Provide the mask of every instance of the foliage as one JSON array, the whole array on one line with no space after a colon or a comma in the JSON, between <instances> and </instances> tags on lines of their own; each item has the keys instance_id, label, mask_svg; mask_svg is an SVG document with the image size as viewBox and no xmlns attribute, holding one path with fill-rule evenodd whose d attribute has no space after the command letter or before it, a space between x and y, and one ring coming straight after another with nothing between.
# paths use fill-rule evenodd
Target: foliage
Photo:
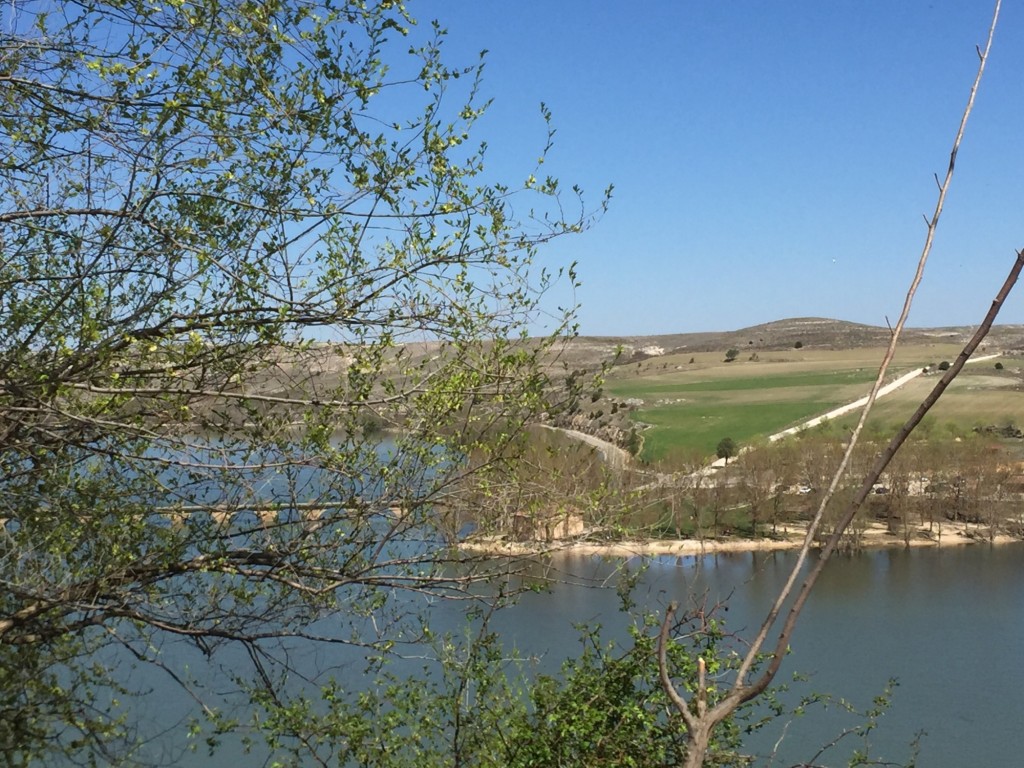
<instances>
[{"instance_id":1,"label":"foliage","mask_svg":"<svg viewBox=\"0 0 1024 768\"><path fill-rule=\"evenodd\" d=\"M739 353L738 349L734 348L730 348L725 355L724 361L728 363L734 361L738 357Z\"/></svg>"},{"instance_id":2,"label":"foliage","mask_svg":"<svg viewBox=\"0 0 1024 768\"><path fill-rule=\"evenodd\" d=\"M254 723L263 733L274 765L293 766L316 764L358 765L379 768L439 768L456 764L498 768L505 765L503 752L511 729L509 723L524 717L525 705L516 659L506 659L503 647L484 616L476 631L463 636L426 634L419 640L417 654L424 662L413 670L393 670L395 659L379 658L357 690L348 690L333 676L309 692L253 689Z\"/></svg>"},{"instance_id":3,"label":"foliage","mask_svg":"<svg viewBox=\"0 0 1024 768\"><path fill-rule=\"evenodd\" d=\"M731 437L725 437L720 440L716 448L716 456L721 459L725 459L726 461L736 455L738 450L736 443Z\"/></svg>"},{"instance_id":4,"label":"foliage","mask_svg":"<svg viewBox=\"0 0 1024 768\"><path fill-rule=\"evenodd\" d=\"M950 366L949 361L945 361L940 362L938 366L938 371L945 371L949 370Z\"/></svg>"},{"instance_id":5,"label":"foliage","mask_svg":"<svg viewBox=\"0 0 1024 768\"><path fill-rule=\"evenodd\" d=\"M659 674L656 643L659 616L626 608L617 618L629 622L625 640L610 642L600 626L580 626L579 653L564 662L559 673L530 676L527 662L508 653L490 627L490 613L476 614L476 629L463 635L423 636L416 657L423 660L410 676L392 668L396 660L382 658L358 696L347 695L339 681L330 678L312 692L287 695L257 688L251 693L275 765L289 766L307 765L311 754L320 764L361 765L383 768L430 768L455 765L490 767L591 766L658 768L681 764L688 748L686 723L673 714ZM785 686L768 692L762 707L744 706L720 726L709 746L705 766L746 766L754 763L754 756L743 752L744 740L753 733L815 708L839 708L854 716L854 724L820 748L812 764L822 765L854 739L853 764L868 764L869 736L888 704L889 690L862 713L843 700L824 695L784 696ZM700 658L710 680L717 681L707 690L709 705L717 702L739 660L716 608L699 607L675 623L666 657L671 678L688 693L697 690Z\"/></svg>"},{"instance_id":6,"label":"foliage","mask_svg":"<svg viewBox=\"0 0 1024 768\"><path fill-rule=\"evenodd\" d=\"M661 619L656 613L635 610L628 595L630 578L619 584L625 603L619 617L630 620L627 639L617 643L603 639L601 626L580 627L580 652L563 663L560 675L542 675L528 686L528 707L513 700L503 705L486 694L499 692L490 681L501 676L479 666L474 672L486 675L480 686L476 723L502 722L489 743L479 742L489 750L475 759L480 765L531 766L660 768L684 764L690 744L686 724L675 711L660 677L657 636ZM750 735L789 720L780 731L784 738L792 720L811 710L833 708L851 715L851 725L820 747L807 765L844 764L873 765L869 737L891 704L893 681L864 711L837 697L813 693L795 697L787 685L767 690L760 705L744 704L720 723L702 756L703 766L750 766L758 757L743 749ZM670 625L665 670L675 686L694 699L703 675L705 703L711 709L723 698L741 660L736 639L719 617L722 607L699 601ZM474 763L464 752L456 762ZM838 753L852 749L847 763ZM783 738L772 738L777 749ZM509 711L503 718L496 708Z\"/></svg>"},{"instance_id":7,"label":"foliage","mask_svg":"<svg viewBox=\"0 0 1024 768\"><path fill-rule=\"evenodd\" d=\"M590 224L576 189L562 198L558 182L535 171L518 183L499 183L484 175L484 146L470 144L470 133L487 105L478 96L480 65L452 69L441 60L442 29L416 32L402 5L389 2L154 3L82 0L60 4L21 2L0 9L1 136L0 281L0 593L0 722L0 750L9 761L51 760L55 751L85 761L117 745L117 653L158 664L164 639L181 636L211 657L241 643L258 679L277 680L265 643L277 636L387 646L402 615L388 610L394 588L446 594L484 576L446 548L446 515L469 478L461 460L470 450L488 454L472 471L483 473L513 458L522 427L547 408L548 380L541 360L554 339L572 334L571 311L555 320L547 342L525 339L553 275L532 266L537 246ZM329 629L310 627L327 613L335 617ZM379 426L394 430L383 446Z\"/></svg>"},{"instance_id":8,"label":"foliage","mask_svg":"<svg viewBox=\"0 0 1024 768\"><path fill-rule=\"evenodd\" d=\"M429 656L416 674L416 686L386 668L359 697L342 697L336 682L329 681L320 696L331 704L326 709L311 697L298 695L285 702L254 696L274 721L274 759L284 765L298 764L310 744L321 761L386 768L465 765L523 768L531 766L625 766L653 768L678 764L686 749L686 726L669 712L656 658L657 615L635 616L625 643L603 640L600 627L580 627L580 652L563 663L560 673L528 679L521 659L509 658L483 616L476 632L463 636L425 637L419 654ZM690 688L696 684L697 656L704 658L714 675L725 675L737 658L727 649L722 625L711 617L694 614L679 624L669 655L672 675ZM749 722L746 709L724 725L711 747L708 765L736 766L749 764L738 752L743 734L771 720Z\"/></svg>"},{"instance_id":9,"label":"foliage","mask_svg":"<svg viewBox=\"0 0 1024 768\"><path fill-rule=\"evenodd\" d=\"M643 445L643 438L636 425L632 425L628 433L625 449L633 456L637 456L640 452Z\"/></svg>"},{"instance_id":10,"label":"foliage","mask_svg":"<svg viewBox=\"0 0 1024 768\"><path fill-rule=\"evenodd\" d=\"M630 640L625 649L602 641L597 629L588 629L581 635L581 654L565 663L560 677L541 677L530 691L531 706L515 732L506 766L622 766L638 768L679 764L686 750L686 726L680 719L668 715L668 699L660 681L656 658L655 617L647 616L641 624L630 626ZM707 659L713 674L721 674L731 665L731 657L719 647L724 635L719 624L713 621L701 629L696 647L690 644L692 637L684 633L668 652L673 675L686 680L689 688L695 685L698 655ZM719 731L705 765L745 765L747 760L738 754L741 731L734 719Z\"/></svg>"}]
</instances>

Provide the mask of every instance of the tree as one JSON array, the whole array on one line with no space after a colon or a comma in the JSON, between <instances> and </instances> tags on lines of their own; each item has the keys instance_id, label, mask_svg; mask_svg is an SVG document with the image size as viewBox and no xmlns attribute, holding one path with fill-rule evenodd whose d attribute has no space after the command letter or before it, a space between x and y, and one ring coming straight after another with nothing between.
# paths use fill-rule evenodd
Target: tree
<instances>
[{"instance_id":1,"label":"tree","mask_svg":"<svg viewBox=\"0 0 1024 768\"><path fill-rule=\"evenodd\" d=\"M728 463L728 459L736 455L738 450L736 443L730 437L726 437L720 440L716 448L716 454L718 458L725 460L726 464Z\"/></svg>"},{"instance_id":2,"label":"tree","mask_svg":"<svg viewBox=\"0 0 1024 768\"><path fill-rule=\"evenodd\" d=\"M530 692L531 711L520 713L503 745L508 754L501 764L512 766L665 766L678 764L686 754L686 727L678 718L672 718L666 692L651 661L656 652L656 642L652 632L657 626L657 617L645 613L629 629L629 640L620 647L604 643L594 629L584 632L580 656L563 664L562 679L542 676ZM701 637L697 649L684 642L671 643L665 657L673 673L696 684L698 655L707 660L707 671L714 675L726 673L735 658L720 649L725 633L714 606L702 605L675 627L679 635ZM709 747L709 765L744 765L747 759L740 753L742 720L751 732L760 726L745 712L730 721Z\"/></svg>"},{"instance_id":3,"label":"tree","mask_svg":"<svg viewBox=\"0 0 1024 768\"><path fill-rule=\"evenodd\" d=\"M571 311L556 319L548 341L527 342L531 319L554 276L531 268L537 246L591 223L577 190L563 196L556 180L535 171L506 184L484 175L484 147L470 145L470 132L486 106L478 97L480 65L452 69L441 60L442 29L414 36L404 8L391 2L154 3L82 0L60 6L26 1L0 11L0 132L4 149L0 170L0 518L0 752L16 763L112 754L122 712L93 706L99 691L118 692L123 684L105 648L158 664L164 638L183 637L210 656L233 643L251 658L251 676L238 684L272 697L282 671L271 652L276 638L388 645L398 636L387 598L396 588L443 595L485 575L444 546L459 493L471 480L461 456L487 454L471 471L484 474L512 462L522 427L545 409L549 390L544 357L553 339L573 333ZM329 631L311 624L326 613L337 617ZM188 687L185 672L168 671Z\"/></svg>"},{"instance_id":4,"label":"tree","mask_svg":"<svg viewBox=\"0 0 1024 768\"><path fill-rule=\"evenodd\" d=\"M796 349L800 349L804 346L802 341L799 340L794 343L794 348Z\"/></svg>"},{"instance_id":5,"label":"tree","mask_svg":"<svg viewBox=\"0 0 1024 768\"><path fill-rule=\"evenodd\" d=\"M642 448L643 442L643 438L635 425L631 425L628 433L624 447L633 457L638 457Z\"/></svg>"},{"instance_id":6,"label":"tree","mask_svg":"<svg viewBox=\"0 0 1024 768\"><path fill-rule=\"evenodd\" d=\"M771 535L775 534L779 522L786 490L793 482L792 454L793 450L791 440L786 442L759 446L745 453L741 483L743 499L749 508L751 533L753 538L758 538L761 534L761 525L769 516L771 520Z\"/></svg>"},{"instance_id":7,"label":"tree","mask_svg":"<svg viewBox=\"0 0 1024 768\"><path fill-rule=\"evenodd\" d=\"M725 362L730 363L734 361L738 357L739 353L738 349L734 348L730 348L725 355Z\"/></svg>"},{"instance_id":8,"label":"tree","mask_svg":"<svg viewBox=\"0 0 1024 768\"><path fill-rule=\"evenodd\" d=\"M948 371L950 367L949 361L945 361L940 362L938 366L938 371Z\"/></svg>"}]
</instances>

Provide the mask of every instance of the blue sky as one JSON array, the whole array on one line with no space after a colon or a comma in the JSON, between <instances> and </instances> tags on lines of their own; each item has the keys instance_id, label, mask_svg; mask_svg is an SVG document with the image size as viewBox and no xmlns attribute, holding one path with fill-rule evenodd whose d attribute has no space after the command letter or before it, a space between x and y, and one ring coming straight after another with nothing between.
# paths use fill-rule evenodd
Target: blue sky
<instances>
[{"instance_id":1,"label":"blue sky","mask_svg":"<svg viewBox=\"0 0 1024 768\"><path fill-rule=\"evenodd\" d=\"M546 170L568 184L579 183L596 202L607 183L616 185L611 209L591 232L547 247L540 260L550 265L576 259L583 285L576 293L582 334L617 335L726 330L793 316L824 316L879 325L896 319L926 233L922 214L930 214L936 198L935 172L942 176L992 14L989 2L838 1L609 3L595 0L423 0L408 7L422 21L436 17L448 30L447 61L472 63L480 49L488 49L483 92L495 100L476 136L489 142L489 169L514 180L529 173L545 134L537 109L542 100L553 112L558 135ZM1003 9L988 69L968 130L929 267L910 320L916 326L973 324L983 315L1024 239L1024 7L1008 3ZM1024 323L1023 285L999 321ZM552 301L572 301L563 290Z\"/></svg>"}]
</instances>

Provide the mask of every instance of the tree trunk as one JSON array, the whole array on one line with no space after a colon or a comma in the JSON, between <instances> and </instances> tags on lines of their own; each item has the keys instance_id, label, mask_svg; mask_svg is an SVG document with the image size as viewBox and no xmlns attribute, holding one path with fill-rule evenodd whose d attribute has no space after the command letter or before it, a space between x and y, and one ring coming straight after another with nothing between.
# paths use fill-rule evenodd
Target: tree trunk
<instances>
[{"instance_id":1,"label":"tree trunk","mask_svg":"<svg viewBox=\"0 0 1024 768\"><path fill-rule=\"evenodd\" d=\"M692 729L689 733L689 742L686 755L681 764L682 768L700 768L703 766L710 740L710 726L703 721L699 721L697 729Z\"/></svg>"}]
</instances>

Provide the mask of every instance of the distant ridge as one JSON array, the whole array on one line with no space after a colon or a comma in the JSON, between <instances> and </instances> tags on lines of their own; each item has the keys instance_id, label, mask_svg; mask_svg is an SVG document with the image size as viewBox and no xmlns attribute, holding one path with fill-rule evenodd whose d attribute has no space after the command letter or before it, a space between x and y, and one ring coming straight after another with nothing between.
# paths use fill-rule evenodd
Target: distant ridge
<instances>
[{"instance_id":1,"label":"distant ridge","mask_svg":"<svg viewBox=\"0 0 1024 768\"><path fill-rule=\"evenodd\" d=\"M666 354L676 351L699 352L723 350L733 347L743 350L774 350L792 348L799 342L802 347L824 349L845 349L888 344L891 334L890 328L821 317L798 317L778 320L730 331L611 337L607 336L582 336L569 343L576 353L569 356L606 353L609 357L618 346L622 348L621 362L636 356L645 356L645 350L658 348ZM975 329L969 325L931 328L906 328L902 336L905 343L932 343L939 342L961 344L967 341ZM1024 350L1024 325L1002 325L993 327L986 342L1005 351Z\"/></svg>"}]
</instances>

